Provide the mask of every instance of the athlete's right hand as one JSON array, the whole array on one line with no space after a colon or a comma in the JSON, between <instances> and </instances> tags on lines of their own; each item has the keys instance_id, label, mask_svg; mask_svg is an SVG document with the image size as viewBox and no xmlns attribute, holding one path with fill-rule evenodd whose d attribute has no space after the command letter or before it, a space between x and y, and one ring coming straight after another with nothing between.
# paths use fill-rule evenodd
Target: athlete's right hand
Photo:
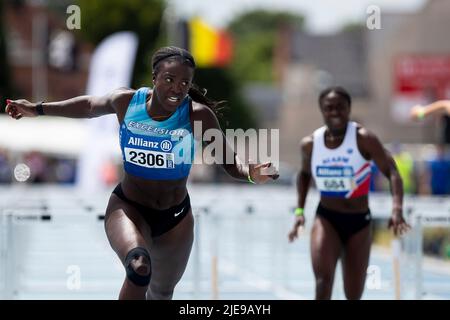
<instances>
[{"instance_id":1,"label":"athlete's right hand","mask_svg":"<svg viewBox=\"0 0 450 320\"><path fill-rule=\"evenodd\" d=\"M19 99L21 100L7 100L7 105L5 109L5 113L6 113L13 118L17 120L18 120L23 117L36 117L38 114L36 108L36 104L30 102L24 99Z\"/></svg>"},{"instance_id":2,"label":"athlete's right hand","mask_svg":"<svg viewBox=\"0 0 450 320\"><path fill-rule=\"evenodd\" d=\"M302 216L296 216L296 219L294 225L292 229L288 234L289 242L292 242L298 238L299 234L303 232L305 222L305 218L302 214Z\"/></svg>"}]
</instances>

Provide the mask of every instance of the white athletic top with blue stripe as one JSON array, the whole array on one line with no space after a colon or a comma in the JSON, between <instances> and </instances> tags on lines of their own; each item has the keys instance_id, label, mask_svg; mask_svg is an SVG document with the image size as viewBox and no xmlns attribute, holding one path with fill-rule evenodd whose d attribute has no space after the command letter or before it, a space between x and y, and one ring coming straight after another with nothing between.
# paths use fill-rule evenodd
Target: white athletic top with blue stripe
<instances>
[{"instance_id":1,"label":"white athletic top with blue stripe","mask_svg":"<svg viewBox=\"0 0 450 320\"><path fill-rule=\"evenodd\" d=\"M317 187L322 196L327 196L345 198L354 198L368 194L370 184L371 172L370 161L366 160L361 154L357 145L357 123L349 121L344 139L340 146L334 149L327 148L325 144L325 137L326 125L314 131L313 136L313 147L311 163L311 171Z\"/></svg>"}]
</instances>

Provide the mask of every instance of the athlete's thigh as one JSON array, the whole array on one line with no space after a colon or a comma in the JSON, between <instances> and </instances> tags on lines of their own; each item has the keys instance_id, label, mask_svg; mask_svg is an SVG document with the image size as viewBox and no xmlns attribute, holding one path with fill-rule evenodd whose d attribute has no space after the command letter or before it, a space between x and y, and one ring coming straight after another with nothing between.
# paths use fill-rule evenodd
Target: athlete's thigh
<instances>
[{"instance_id":1,"label":"athlete's thigh","mask_svg":"<svg viewBox=\"0 0 450 320\"><path fill-rule=\"evenodd\" d=\"M112 248L118 255L122 262L123 262L129 251L134 248L139 247L143 247L150 251L152 242L151 237L151 230L139 213L136 208L125 202L112 193L109 201L105 217L105 228L106 234Z\"/></svg>"},{"instance_id":2,"label":"athlete's thigh","mask_svg":"<svg viewBox=\"0 0 450 320\"><path fill-rule=\"evenodd\" d=\"M341 254L341 241L336 231L329 221L321 216L317 215L315 219L311 233L311 255L314 273L318 276L333 276L335 271L336 264Z\"/></svg>"},{"instance_id":3,"label":"athlete's thigh","mask_svg":"<svg viewBox=\"0 0 450 320\"><path fill-rule=\"evenodd\" d=\"M191 250L194 237L194 219L190 208L188 213L179 224L167 232L160 236L153 238L153 243L150 255L152 263L152 275L151 286L156 285L166 285L173 286L179 281L185 270Z\"/></svg>"},{"instance_id":4,"label":"athlete's thigh","mask_svg":"<svg viewBox=\"0 0 450 320\"><path fill-rule=\"evenodd\" d=\"M345 245L344 252L342 259L343 274L345 283L350 282L361 285L365 281L367 269L369 261L371 242L372 240L371 225L367 226L350 237Z\"/></svg>"}]
</instances>

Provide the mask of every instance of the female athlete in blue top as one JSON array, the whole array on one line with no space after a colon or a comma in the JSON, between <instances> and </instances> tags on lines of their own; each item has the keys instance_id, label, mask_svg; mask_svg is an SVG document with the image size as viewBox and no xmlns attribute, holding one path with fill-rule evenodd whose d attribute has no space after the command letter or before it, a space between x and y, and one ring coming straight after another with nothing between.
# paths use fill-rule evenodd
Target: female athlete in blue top
<instances>
[{"instance_id":1,"label":"female athlete in blue top","mask_svg":"<svg viewBox=\"0 0 450 320\"><path fill-rule=\"evenodd\" d=\"M146 88L135 90L122 88L102 97L82 96L60 102L44 103L31 103L25 100L7 101L7 112L12 118L33 117L41 114L77 118L91 118L116 113L120 127L120 140L125 172L123 179L111 195L105 215L105 228L110 244L126 268L126 277L119 295L119 299L171 299L176 285L185 271L193 241L193 218L186 184L194 153L194 121L201 121L202 134L209 129L221 130L214 109L217 104L207 98L193 83L195 64L193 57L188 51L175 47L163 47L152 56L153 78L153 90ZM222 133L223 142L223 166L227 173L233 177L244 180L250 179L257 184L279 177L269 162L257 165L243 163L234 152ZM225 158L227 154L234 154L234 161L226 163ZM271 170L271 174L262 174Z\"/></svg>"}]
</instances>

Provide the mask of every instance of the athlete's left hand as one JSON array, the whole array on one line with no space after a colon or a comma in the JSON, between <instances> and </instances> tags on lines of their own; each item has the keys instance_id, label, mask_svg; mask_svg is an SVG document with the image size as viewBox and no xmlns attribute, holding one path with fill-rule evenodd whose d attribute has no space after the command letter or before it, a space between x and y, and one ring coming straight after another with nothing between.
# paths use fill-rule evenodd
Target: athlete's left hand
<instances>
[{"instance_id":1,"label":"athlete's left hand","mask_svg":"<svg viewBox=\"0 0 450 320\"><path fill-rule=\"evenodd\" d=\"M302 216L296 216L295 221L293 227L289 233L288 236L289 242L292 242L296 240L302 232L303 232L305 223L305 219L304 215L300 215Z\"/></svg>"},{"instance_id":2,"label":"athlete's left hand","mask_svg":"<svg viewBox=\"0 0 450 320\"><path fill-rule=\"evenodd\" d=\"M278 179L279 176L278 171L273 165L270 161L266 163L260 164L249 164L249 173L251 180L257 184L262 184L266 182L271 179L274 180Z\"/></svg>"},{"instance_id":3,"label":"athlete's left hand","mask_svg":"<svg viewBox=\"0 0 450 320\"><path fill-rule=\"evenodd\" d=\"M391 218L389 219L388 228L393 230L395 236L401 236L407 232L411 229L410 225L406 223L404 219L401 211L394 211L392 214Z\"/></svg>"}]
</instances>

